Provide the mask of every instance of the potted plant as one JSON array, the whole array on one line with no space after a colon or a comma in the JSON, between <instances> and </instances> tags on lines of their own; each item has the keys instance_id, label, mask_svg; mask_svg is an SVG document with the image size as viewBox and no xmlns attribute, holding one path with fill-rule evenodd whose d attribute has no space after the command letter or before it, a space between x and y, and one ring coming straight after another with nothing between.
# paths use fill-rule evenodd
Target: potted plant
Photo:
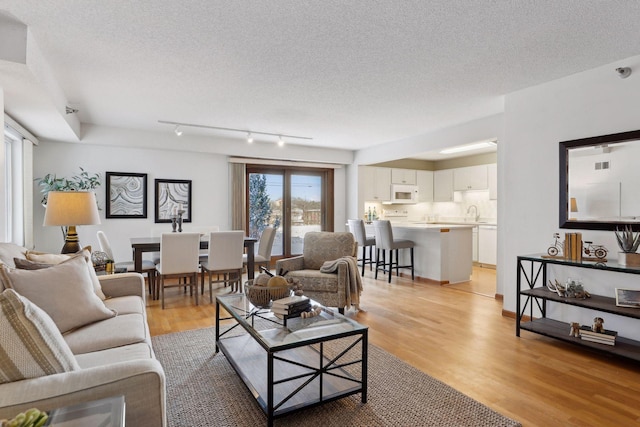
<instances>
[{"instance_id":1,"label":"potted plant","mask_svg":"<svg viewBox=\"0 0 640 427\"><path fill-rule=\"evenodd\" d=\"M83 191L94 190L102 184L100 173L91 174L80 167L80 173L69 178L59 178L54 174L50 173L41 178L36 178L35 180L40 188L42 195L41 204L46 208L48 193L51 191ZM63 226L62 228L63 239L66 240L67 228Z\"/></svg>"},{"instance_id":2,"label":"potted plant","mask_svg":"<svg viewBox=\"0 0 640 427\"><path fill-rule=\"evenodd\" d=\"M615 233L618 245L621 250L618 255L618 262L620 265L631 266L635 267L640 266L640 254L636 253L637 250L640 245L640 232L635 233L630 225L626 225L623 231L617 229Z\"/></svg>"}]
</instances>

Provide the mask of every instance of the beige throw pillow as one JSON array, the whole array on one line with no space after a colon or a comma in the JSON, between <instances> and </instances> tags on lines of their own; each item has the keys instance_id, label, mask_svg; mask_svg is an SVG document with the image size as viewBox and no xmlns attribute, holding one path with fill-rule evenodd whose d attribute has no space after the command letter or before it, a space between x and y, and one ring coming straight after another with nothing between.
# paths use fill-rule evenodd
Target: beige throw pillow
<instances>
[{"instance_id":1,"label":"beige throw pillow","mask_svg":"<svg viewBox=\"0 0 640 427\"><path fill-rule=\"evenodd\" d=\"M14 290L8 289L0 294L0 383L10 382L81 369L79 365L55 324L45 312L25 298L19 296Z\"/></svg>"},{"instance_id":2,"label":"beige throw pillow","mask_svg":"<svg viewBox=\"0 0 640 427\"><path fill-rule=\"evenodd\" d=\"M102 300L107 299L102 290L101 285L94 268L91 259L91 247L87 246L80 251L74 254L53 254L35 251L27 251L26 256L27 260L37 263L55 265L69 260L75 256L82 255L86 261L88 270L90 275L93 287L96 294Z\"/></svg>"},{"instance_id":3,"label":"beige throw pillow","mask_svg":"<svg viewBox=\"0 0 640 427\"><path fill-rule=\"evenodd\" d=\"M12 270L0 266L0 275L6 287L14 290L31 301L46 312L51 317L62 333L92 323L112 317L116 314L107 308L94 291L84 258L79 256L60 264L42 270Z\"/></svg>"}]
</instances>

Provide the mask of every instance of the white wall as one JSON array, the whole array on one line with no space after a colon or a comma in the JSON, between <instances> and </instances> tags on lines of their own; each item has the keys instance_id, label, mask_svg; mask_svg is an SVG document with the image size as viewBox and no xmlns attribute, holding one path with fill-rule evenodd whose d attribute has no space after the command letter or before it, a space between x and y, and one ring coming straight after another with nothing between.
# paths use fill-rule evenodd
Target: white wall
<instances>
[{"instance_id":1,"label":"white wall","mask_svg":"<svg viewBox=\"0 0 640 427\"><path fill-rule=\"evenodd\" d=\"M81 244L99 248L96 232L101 229L107 234L113 247L116 260L132 260L129 237L150 235L153 229L162 228L171 229L170 223L154 224L154 179L192 179L192 223L185 224L183 228L217 225L222 229L230 229L230 215L229 172L228 155L221 152L220 146L237 146L239 150L229 149L237 156L246 144L239 141L217 141L210 138L175 138L168 138L154 133L92 126L85 134L81 143L68 143L44 141L34 150L34 176L38 178L52 172L60 176L71 176L77 173L80 166L92 173L99 172L103 179L103 184L96 193L101 207L101 226L78 226L78 232ZM148 217L144 219L105 219L105 175L105 171L148 173L147 202ZM43 227L44 209L40 204L41 193L34 181L34 243L38 250L59 252L63 244L60 228L55 227ZM345 222L345 168L338 168L334 174L335 192L335 223L338 231ZM310 156L341 158L341 154L331 150L318 154L319 149L310 149ZM284 150L280 151L281 159L287 159L286 153L293 153L291 157L302 158L300 147L289 147L290 151ZM146 148L127 148L127 142L133 145L142 145ZM281 150L272 143L264 150ZM352 153L346 152L350 162ZM253 144L255 154L257 144Z\"/></svg>"},{"instance_id":2,"label":"white wall","mask_svg":"<svg viewBox=\"0 0 640 427\"><path fill-rule=\"evenodd\" d=\"M2 149L0 149L0 212L6 212L6 201L7 193L6 184L5 175L6 177L4 140L4 114L0 114L0 127L3 131L0 135L2 139ZM8 241L8 224L4 214L0 220L0 241L4 242ZM1 86L0 89L0 106L4 106L4 92Z\"/></svg>"},{"instance_id":3,"label":"white wall","mask_svg":"<svg viewBox=\"0 0 640 427\"><path fill-rule=\"evenodd\" d=\"M498 153L499 173L499 238L498 281L503 284L505 310L516 312L516 255L544 252L553 240L552 233L568 231L558 229L558 182L559 178L558 143L562 141L639 129L640 93L640 55L601 67L507 95L505 99L505 134ZM604 280L583 272L585 288L593 293L613 296L613 288L617 286L640 288L636 278L615 274ZM582 230L583 238L606 246L610 251L610 257L616 257L617 247L613 232ZM567 319L588 324L594 315L587 313L566 313ZM627 65L636 71L628 79L620 79L613 69ZM578 319L570 316L582 316L587 318Z\"/></svg>"}]
</instances>

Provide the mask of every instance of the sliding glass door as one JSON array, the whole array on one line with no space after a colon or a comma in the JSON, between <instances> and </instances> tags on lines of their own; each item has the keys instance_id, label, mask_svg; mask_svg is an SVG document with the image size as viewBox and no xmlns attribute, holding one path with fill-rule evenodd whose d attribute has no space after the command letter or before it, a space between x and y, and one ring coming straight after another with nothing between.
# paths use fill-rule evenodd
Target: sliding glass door
<instances>
[{"instance_id":1,"label":"sliding glass door","mask_svg":"<svg viewBox=\"0 0 640 427\"><path fill-rule=\"evenodd\" d=\"M276 227L276 235L272 251L272 257L279 258L302 254L304 234L309 231L333 230L333 170L325 170L251 165L247 165L247 213L247 229L250 236L258 238L267 226Z\"/></svg>"}]
</instances>

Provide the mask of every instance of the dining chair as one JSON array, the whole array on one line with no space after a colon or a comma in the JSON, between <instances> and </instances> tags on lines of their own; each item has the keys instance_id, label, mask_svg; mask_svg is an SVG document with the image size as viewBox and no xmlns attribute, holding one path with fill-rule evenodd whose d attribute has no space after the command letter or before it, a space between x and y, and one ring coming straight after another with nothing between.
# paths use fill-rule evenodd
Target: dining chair
<instances>
[{"instance_id":1,"label":"dining chair","mask_svg":"<svg viewBox=\"0 0 640 427\"><path fill-rule=\"evenodd\" d=\"M199 257L200 233L193 233L183 232L181 233L164 233L161 235L160 254L160 263L156 265L156 268L160 283L159 284L162 309L165 307L165 288L172 287L179 287L188 286L192 294L195 293L195 301L198 306L197 276L199 272ZM164 281L168 278L176 278L180 279L185 277L189 280L184 283L177 282L169 284Z\"/></svg>"},{"instance_id":2,"label":"dining chair","mask_svg":"<svg viewBox=\"0 0 640 427\"><path fill-rule=\"evenodd\" d=\"M276 231L273 227L266 227L263 231L260 237L258 246L258 251L254 258L254 269L260 265L265 265L266 269L270 271L270 266L271 256L273 244L275 239ZM243 254L243 265L246 266L248 257L247 254Z\"/></svg>"},{"instance_id":3,"label":"dining chair","mask_svg":"<svg viewBox=\"0 0 640 427\"><path fill-rule=\"evenodd\" d=\"M216 232L220 231L219 226L210 226L206 227L199 227L195 229L189 231L196 231L201 233L201 238L203 237L208 239L208 235L212 232ZM199 254L199 258L201 263L206 261L208 257L208 250L200 250Z\"/></svg>"},{"instance_id":4,"label":"dining chair","mask_svg":"<svg viewBox=\"0 0 640 427\"><path fill-rule=\"evenodd\" d=\"M410 268L412 280L415 280L414 269L414 242L410 240L400 239L394 239L391 225L389 220L373 220L376 245L376 261L375 280L377 278L381 263L383 273L388 272L388 281L390 284L392 274L394 267L396 270L396 275L399 276L399 268ZM410 265L399 265L399 249L410 249ZM387 270L386 257L386 251L389 250L389 262ZM392 257L395 251L395 263ZM382 255L380 258L380 250L382 250Z\"/></svg>"},{"instance_id":5,"label":"dining chair","mask_svg":"<svg viewBox=\"0 0 640 427\"><path fill-rule=\"evenodd\" d=\"M357 260L358 262L362 261L362 276L364 276L365 271L365 267L368 263L371 271L374 263L373 256L373 247L376 243L375 237L367 236L363 220L359 219L349 219L348 224L349 230L354 236L358 246L362 246L362 258ZM367 259L366 252L367 246L369 249L369 255Z\"/></svg>"},{"instance_id":6,"label":"dining chair","mask_svg":"<svg viewBox=\"0 0 640 427\"><path fill-rule=\"evenodd\" d=\"M144 260L143 259L141 273L146 273L149 287L149 293L154 300L157 294L155 279L156 279L156 265L152 261ZM115 261L112 248L106 234L102 231L98 231L97 236L99 243L102 252L106 253L108 259ZM127 272L134 272L135 271L134 261L124 261L120 262L116 262L115 265L116 270L121 269L126 269Z\"/></svg>"},{"instance_id":7,"label":"dining chair","mask_svg":"<svg viewBox=\"0 0 640 427\"><path fill-rule=\"evenodd\" d=\"M208 257L206 261L201 263L202 274L201 279L201 292L204 293L204 274L206 273L208 278L210 298L210 302L213 302L212 291L212 283L222 283L231 285L231 290L241 292L242 290L242 273L243 263L242 258L244 246L244 230L230 231L212 232L209 234ZM213 274L218 275L214 281Z\"/></svg>"}]
</instances>

